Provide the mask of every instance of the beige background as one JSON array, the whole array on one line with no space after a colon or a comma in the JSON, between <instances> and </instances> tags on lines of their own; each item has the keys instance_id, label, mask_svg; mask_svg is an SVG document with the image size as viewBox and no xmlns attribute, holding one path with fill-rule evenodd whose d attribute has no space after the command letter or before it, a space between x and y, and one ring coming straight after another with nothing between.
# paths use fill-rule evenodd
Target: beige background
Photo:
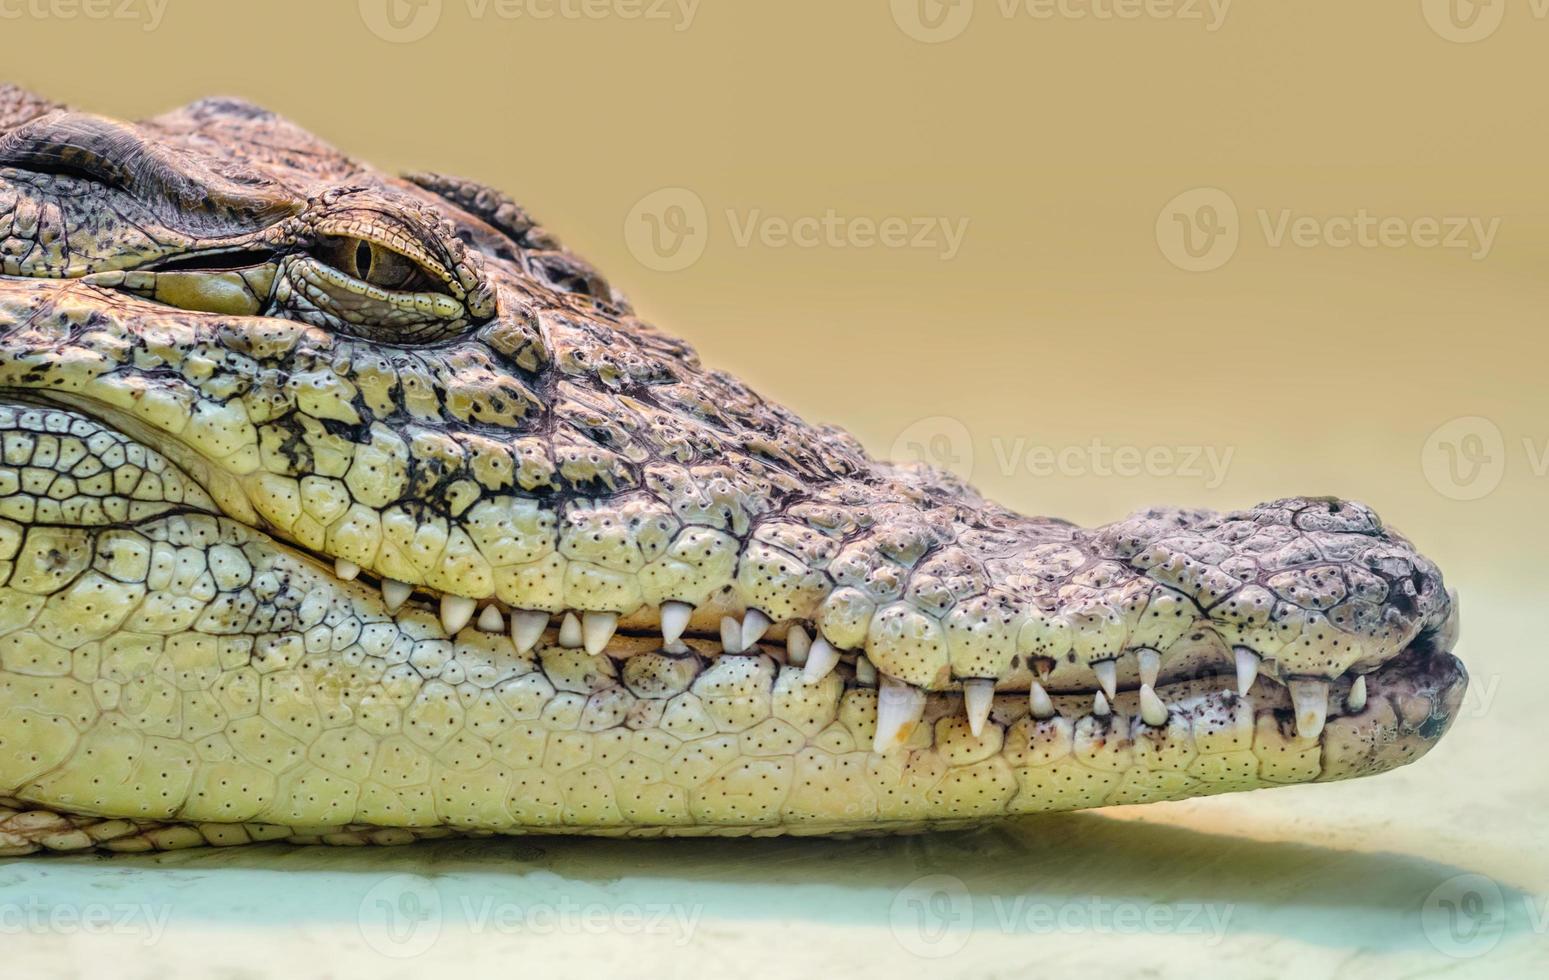
<instances>
[{"instance_id":1,"label":"beige background","mask_svg":"<svg viewBox=\"0 0 1549 980\"><path fill-rule=\"evenodd\" d=\"M1505 914L1505 935L1451 946L1517 970L1545 963L1548 873L1542 689L1549 401L1544 392L1549 243L1547 3L1215 0L1000 0L738 3L727 0L422 0L387 10L383 0L234 4L169 0L0 0L5 74L52 97L116 116L145 116L207 93L239 94L274 108L377 165L461 173L505 188L627 291L648 316L810 420L844 423L878 454L926 450L1011 506L1099 523L1154 501L1236 507L1294 492L1363 498L1438 560L1466 603L1463 655L1476 679L1457 731L1420 765L1377 780L1023 824L1000 836L858 843L435 846L393 854L186 855L154 862L12 864L0 901L83 902L132 871L133 895L169 895L169 935L143 951L125 939L30 929L6 957L83 967L127 947L149 968L194 970L200 963L399 975L461 960L650 965L689 953L615 929L590 936L480 934L459 910L423 956L385 961L356 926L361 896L382 874L455 868L454 885L526 902L593 888L614 904L663 896L703 907L694 961L724 972L919 967L890 910L898 888L922 873L955 874L971 895L974 930L959 953L927 964L950 975L1099 964L1167 975L1209 960L1243 973L1474 969L1486 961L1441 956L1433 918L1454 892L1430 890L1461 872L1490 876L1483 909ZM1016 896L1058 904L1096 894L1141 904L1196 901L1237 908L1236 925L1218 945L1177 928L1118 935L1009 927L998 913ZM866 222L891 218L964 230L956 252L937 229L922 248L866 244ZM837 242L782 244L776 223L835 215ZM1344 218L1384 221L1375 239L1341 247ZM1117 476L1092 455L1097 451L1153 462L1147 473ZM651 220L688 233L664 252L652 251Z\"/></svg>"}]
</instances>

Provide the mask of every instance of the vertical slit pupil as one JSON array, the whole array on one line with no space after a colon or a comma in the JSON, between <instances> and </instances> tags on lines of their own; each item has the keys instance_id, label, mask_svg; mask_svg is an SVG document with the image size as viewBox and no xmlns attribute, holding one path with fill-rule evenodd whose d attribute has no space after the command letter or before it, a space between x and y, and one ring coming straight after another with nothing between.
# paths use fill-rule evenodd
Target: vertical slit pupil
<instances>
[{"instance_id":1,"label":"vertical slit pupil","mask_svg":"<svg viewBox=\"0 0 1549 980\"><path fill-rule=\"evenodd\" d=\"M356 247L355 261L358 278L365 280L369 278L372 264L372 250L368 242L362 241Z\"/></svg>"}]
</instances>

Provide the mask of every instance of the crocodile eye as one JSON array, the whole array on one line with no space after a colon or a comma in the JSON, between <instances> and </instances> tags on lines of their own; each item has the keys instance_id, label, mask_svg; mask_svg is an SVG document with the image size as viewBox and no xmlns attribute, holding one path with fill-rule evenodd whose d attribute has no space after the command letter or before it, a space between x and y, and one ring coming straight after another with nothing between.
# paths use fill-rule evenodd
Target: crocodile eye
<instances>
[{"instance_id":1,"label":"crocodile eye","mask_svg":"<svg viewBox=\"0 0 1549 980\"><path fill-rule=\"evenodd\" d=\"M412 259L375 242L362 239L339 236L326 236L320 240L316 255L322 261L358 280L380 288L398 291L412 291L435 288L436 284L422 267Z\"/></svg>"}]
</instances>

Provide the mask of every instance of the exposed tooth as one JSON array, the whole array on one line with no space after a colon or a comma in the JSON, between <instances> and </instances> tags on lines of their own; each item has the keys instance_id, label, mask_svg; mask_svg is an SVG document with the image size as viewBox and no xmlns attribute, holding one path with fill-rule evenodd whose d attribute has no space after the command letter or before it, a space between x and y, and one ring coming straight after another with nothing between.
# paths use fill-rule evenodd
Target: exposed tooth
<instances>
[{"instance_id":1,"label":"exposed tooth","mask_svg":"<svg viewBox=\"0 0 1549 980\"><path fill-rule=\"evenodd\" d=\"M1165 705L1149 684L1143 684L1140 689L1139 698L1142 718L1147 725L1157 727L1167 724L1169 714Z\"/></svg>"},{"instance_id":2,"label":"exposed tooth","mask_svg":"<svg viewBox=\"0 0 1549 980\"><path fill-rule=\"evenodd\" d=\"M1158 651L1151 649L1143 649L1138 653L1139 669L1142 684L1149 685L1154 688L1158 680L1161 663L1161 656Z\"/></svg>"},{"instance_id":3,"label":"exposed tooth","mask_svg":"<svg viewBox=\"0 0 1549 980\"><path fill-rule=\"evenodd\" d=\"M346 559L338 558L335 563L335 573L338 578L345 581L350 581L355 579L358 575L360 571L360 567L355 563Z\"/></svg>"},{"instance_id":4,"label":"exposed tooth","mask_svg":"<svg viewBox=\"0 0 1549 980\"><path fill-rule=\"evenodd\" d=\"M445 631L449 636L457 633L471 620L477 608L477 601L468 597L447 594L442 596L440 606L440 617Z\"/></svg>"},{"instance_id":5,"label":"exposed tooth","mask_svg":"<svg viewBox=\"0 0 1549 980\"><path fill-rule=\"evenodd\" d=\"M558 635L558 642L561 647L572 649L581 648L584 644L582 627L580 622L573 612L567 612L562 620Z\"/></svg>"},{"instance_id":6,"label":"exposed tooth","mask_svg":"<svg viewBox=\"0 0 1549 980\"><path fill-rule=\"evenodd\" d=\"M534 648L548 625L550 618L547 612L526 610L513 610L511 617L511 637L518 652L525 654Z\"/></svg>"},{"instance_id":7,"label":"exposed tooth","mask_svg":"<svg viewBox=\"0 0 1549 980\"><path fill-rule=\"evenodd\" d=\"M1346 701L1347 712L1357 713L1363 710L1367 699L1366 679L1364 675L1358 675L1351 686Z\"/></svg>"},{"instance_id":8,"label":"exposed tooth","mask_svg":"<svg viewBox=\"0 0 1549 980\"><path fill-rule=\"evenodd\" d=\"M804 671L804 680L808 683L816 683L829 674L839 662L840 654L821 634L813 640L809 650Z\"/></svg>"},{"instance_id":9,"label":"exposed tooth","mask_svg":"<svg viewBox=\"0 0 1549 980\"><path fill-rule=\"evenodd\" d=\"M995 691L995 681L986 679L976 679L963 682L964 703L971 733L977 738L981 735L983 727L989 716Z\"/></svg>"},{"instance_id":10,"label":"exposed tooth","mask_svg":"<svg viewBox=\"0 0 1549 980\"><path fill-rule=\"evenodd\" d=\"M1116 661L1112 659L1100 661L1092 664L1092 668L1102 689L1107 695L1110 700L1116 697L1117 683Z\"/></svg>"},{"instance_id":11,"label":"exposed tooth","mask_svg":"<svg viewBox=\"0 0 1549 980\"><path fill-rule=\"evenodd\" d=\"M1296 715L1297 734L1306 739L1315 739L1321 734L1326 720L1330 683L1318 680L1290 680L1288 686Z\"/></svg>"},{"instance_id":12,"label":"exposed tooth","mask_svg":"<svg viewBox=\"0 0 1549 980\"><path fill-rule=\"evenodd\" d=\"M1094 700L1093 715L1097 717L1105 717L1109 715L1110 711L1110 705L1108 700L1102 691L1098 691L1095 695Z\"/></svg>"},{"instance_id":13,"label":"exposed tooth","mask_svg":"<svg viewBox=\"0 0 1549 980\"><path fill-rule=\"evenodd\" d=\"M1246 696L1258 675L1262 658L1246 647L1239 646L1234 648L1236 669L1236 684L1239 695Z\"/></svg>"},{"instance_id":14,"label":"exposed tooth","mask_svg":"<svg viewBox=\"0 0 1549 980\"><path fill-rule=\"evenodd\" d=\"M504 619L498 607L491 605L487 605L480 611L476 624L477 628L485 632L499 633L504 630Z\"/></svg>"},{"instance_id":15,"label":"exposed tooth","mask_svg":"<svg viewBox=\"0 0 1549 980\"><path fill-rule=\"evenodd\" d=\"M741 628L741 650L751 650L772 624L772 620L764 613L755 609L750 609L746 612Z\"/></svg>"},{"instance_id":16,"label":"exposed tooth","mask_svg":"<svg viewBox=\"0 0 1549 980\"><path fill-rule=\"evenodd\" d=\"M396 612L408 599L412 593L413 587L406 583L391 579L383 579L381 587L384 603L389 612Z\"/></svg>"},{"instance_id":17,"label":"exposed tooth","mask_svg":"<svg viewBox=\"0 0 1549 980\"><path fill-rule=\"evenodd\" d=\"M1041 684L1036 680L1031 683L1030 696L1030 706L1032 714L1036 719L1045 720L1055 716L1055 709L1049 696Z\"/></svg>"},{"instance_id":18,"label":"exposed tooth","mask_svg":"<svg viewBox=\"0 0 1549 980\"><path fill-rule=\"evenodd\" d=\"M811 644L811 639L803 627L799 624L793 624L789 630L786 638L787 660L791 665L800 667L806 665Z\"/></svg>"},{"instance_id":19,"label":"exposed tooth","mask_svg":"<svg viewBox=\"0 0 1549 980\"><path fill-rule=\"evenodd\" d=\"M737 654L742 652L741 638L742 636L741 625L733 616L724 616L720 623L721 645L725 654Z\"/></svg>"},{"instance_id":20,"label":"exposed tooth","mask_svg":"<svg viewBox=\"0 0 1549 980\"><path fill-rule=\"evenodd\" d=\"M874 665L865 655L857 657L855 668L855 677L858 684L865 686L875 686L878 681L878 673Z\"/></svg>"},{"instance_id":21,"label":"exposed tooth","mask_svg":"<svg viewBox=\"0 0 1549 980\"><path fill-rule=\"evenodd\" d=\"M588 611L583 614L582 624L585 648L588 653L595 656L604 650L615 632L619 618L617 613Z\"/></svg>"},{"instance_id":22,"label":"exposed tooth","mask_svg":"<svg viewBox=\"0 0 1549 980\"><path fill-rule=\"evenodd\" d=\"M694 609L691 604L679 601L669 601L662 604L660 608L661 629L664 645L669 645L678 641L690 622Z\"/></svg>"},{"instance_id":23,"label":"exposed tooth","mask_svg":"<svg viewBox=\"0 0 1549 980\"><path fill-rule=\"evenodd\" d=\"M674 655L681 655L691 653L690 649L681 639L663 644L663 652Z\"/></svg>"},{"instance_id":24,"label":"exposed tooth","mask_svg":"<svg viewBox=\"0 0 1549 980\"><path fill-rule=\"evenodd\" d=\"M926 704L925 692L886 675L882 675L880 689L878 695L877 722L873 746L874 752L883 753L906 742L923 715Z\"/></svg>"}]
</instances>

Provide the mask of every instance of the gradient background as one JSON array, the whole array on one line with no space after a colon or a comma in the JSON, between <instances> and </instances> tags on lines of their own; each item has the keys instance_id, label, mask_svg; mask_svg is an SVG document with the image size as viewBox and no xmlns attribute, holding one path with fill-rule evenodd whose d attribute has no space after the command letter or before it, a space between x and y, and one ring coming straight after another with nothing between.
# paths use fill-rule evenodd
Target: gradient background
<instances>
[{"instance_id":1,"label":"gradient background","mask_svg":"<svg viewBox=\"0 0 1549 980\"><path fill-rule=\"evenodd\" d=\"M682 965L762 973L931 969L950 976L1102 966L1170 975L1223 964L1238 973L1542 968L1549 964L1549 798L1539 660L1549 627L1542 570L1549 496L1547 80L1549 1L1223 1L1000 0L732 3L727 0L378 0L246 4L140 0L0 0L5 75L52 98L126 119L212 93L250 97L386 169L430 168L480 179L508 191L630 295L644 314L809 420L844 423L878 454L926 454L1014 507L1098 523L1158 501L1232 508L1297 492L1365 499L1439 562L1466 606L1462 654L1476 680L1455 731L1421 764L1376 780L1021 823L986 836L861 842L459 843L372 854L293 849L10 864L0 906L32 899L68 906L130 892L167 904L169 933L145 950L126 938L35 929L5 943L12 966L86 966L132 954L174 976L212 962L310 975L361 968L383 978L451 964ZM658 937L481 932L456 902L473 894L522 905L583 895L604 903L671 901L703 909L688 947ZM1221 941L1179 928L1045 930L1017 917L1018 901L1065 909L1096 896L1143 910L1197 902L1233 915ZM431 871L444 871L439 939L411 958L385 957L369 923L375 887L416 896ZM922 874L950 874L966 891L946 895L947 957L920 960L908 883ZM965 230L959 250L863 244L852 219L948 222ZM808 247L737 235L750 221L843 218L841 240ZM1337 220L1364 214L1394 223L1388 240L1339 247ZM1128 477L1102 469L1091 445L1171 460ZM1458 219L1495 232L1427 248L1407 236ZM1285 215L1319 229L1304 245L1272 235ZM1025 465L1038 450L1054 455L1052 471ZM653 243L651 221L680 232Z\"/></svg>"}]
</instances>

